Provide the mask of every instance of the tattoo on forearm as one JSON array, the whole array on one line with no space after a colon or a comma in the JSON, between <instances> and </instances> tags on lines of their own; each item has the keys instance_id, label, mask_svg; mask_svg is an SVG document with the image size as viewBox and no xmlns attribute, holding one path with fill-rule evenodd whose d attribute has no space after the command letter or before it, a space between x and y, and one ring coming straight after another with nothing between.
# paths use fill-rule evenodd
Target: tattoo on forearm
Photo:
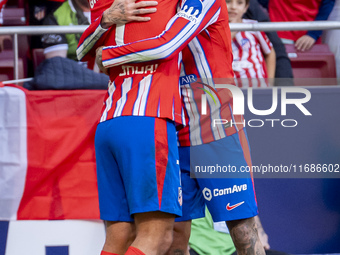
<instances>
[{"instance_id":1,"label":"tattoo on forearm","mask_svg":"<svg viewBox=\"0 0 340 255\"><path fill-rule=\"evenodd\" d=\"M110 24L108 25L117 24L118 24L127 22L126 15L126 11L124 5L125 4L119 3L114 6L108 9L106 19L107 17L107 22L104 22L104 25Z\"/></svg>"},{"instance_id":2,"label":"tattoo on forearm","mask_svg":"<svg viewBox=\"0 0 340 255\"><path fill-rule=\"evenodd\" d=\"M241 224L232 228L231 233L230 233L236 247L239 255L247 254L262 255L263 253L263 249L261 246L257 237L257 230L255 222L250 226L246 224Z\"/></svg>"}]
</instances>

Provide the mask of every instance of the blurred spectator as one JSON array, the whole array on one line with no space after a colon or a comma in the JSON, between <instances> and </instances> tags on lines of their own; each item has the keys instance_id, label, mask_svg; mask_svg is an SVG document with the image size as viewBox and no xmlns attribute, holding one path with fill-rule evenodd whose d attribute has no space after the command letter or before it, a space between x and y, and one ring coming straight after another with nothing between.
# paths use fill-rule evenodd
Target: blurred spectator
<instances>
[{"instance_id":1,"label":"blurred spectator","mask_svg":"<svg viewBox=\"0 0 340 255\"><path fill-rule=\"evenodd\" d=\"M340 30L338 29L336 30L331 30L325 31L324 37L323 38L325 43L329 45L330 49L334 54L335 56L337 73L337 77L340 78ZM336 0L336 2L334 8L331 13L328 20L335 21L340 21L340 0Z\"/></svg>"},{"instance_id":2,"label":"blurred spectator","mask_svg":"<svg viewBox=\"0 0 340 255\"><path fill-rule=\"evenodd\" d=\"M90 25L90 8L89 4L87 0L68 0L52 13L47 16L44 20L43 25L58 25L62 26L69 25ZM81 34L47 34L42 36L43 49L45 47L44 53L46 58L50 58L58 56L63 57L67 57L76 60L76 50Z\"/></svg>"},{"instance_id":3,"label":"blurred spectator","mask_svg":"<svg viewBox=\"0 0 340 255\"><path fill-rule=\"evenodd\" d=\"M57 89L61 90L72 89L107 89L107 85L109 81L109 77L104 74L95 72L85 67L83 63L76 61L76 50L81 34L46 34L41 37L41 41L44 49L45 59L37 68L35 71L33 80L24 84L24 87L31 90L36 90ZM64 26L73 25L89 25L90 21L90 7L87 0L67 0L56 9L46 16L43 21L44 25ZM36 15L36 18L40 18L44 13Z\"/></svg>"},{"instance_id":4,"label":"blurred spectator","mask_svg":"<svg viewBox=\"0 0 340 255\"><path fill-rule=\"evenodd\" d=\"M232 40L233 58L234 56L233 67L238 87L265 87L269 85L264 78L275 78L275 69L276 59L275 52L270 41L264 32L254 31L248 31L236 32L231 32ZM249 0L226 0L230 23L252 23L258 21L242 19L242 17L247 11L249 4Z\"/></svg>"},{"instance_id":5,"label":"blurred spectator","mask_svg":"<svg viewBox=\"0 0 340 255\"><path fill-rule=\"evenodd\" d=\"M293 77L293 73L291 64L290 60L287 55L285 47L281 40L278 36L276 30L271 32L266 32L266 34L273 45L276 55L275 86L293 86L294 84L292 79ZM260 22L270 22L269 16L265 9L261 6L257 0L250 0L249 7L247 11L242 18L256 20Z\"/></svg>"},{"instance_id":6,"label":"blurred spectator","mask_svg":"<svg viewBox=\"0 0 340 255\"><path fill-rule=\"evenodd\" d=\"M27 1L26 6L28 10L28 17L29 25L43 25L43 21L45 17L60 6L65 0L52 1L52 0L47 1L45 0L31 0ZM42 48L41 37L39 36L32 36L31 39L31 43L30 41L31 48Z\"/></svg>"},{"instance_id":7,"label":"blurred spectator","mask_svg":"<svg viewBox=\"0 0 340 255\"><path fill-rule=\"evenodd\" d=\"M260 0L261 4L268 7L269 14L271 21L276 22L303 21L314 21L327 20L328 17L334 6L335 0ZM297 49L302 51L309 50L315 43L320 37L323 31L278 31L279 37L283 39L285 43L294 43Z\"/></svg>"}]
</instances>

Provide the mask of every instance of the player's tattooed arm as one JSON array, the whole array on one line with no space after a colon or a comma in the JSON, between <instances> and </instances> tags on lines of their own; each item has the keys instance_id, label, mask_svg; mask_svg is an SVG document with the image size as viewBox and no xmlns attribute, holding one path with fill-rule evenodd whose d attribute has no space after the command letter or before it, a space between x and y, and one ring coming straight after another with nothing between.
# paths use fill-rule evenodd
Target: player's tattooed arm
<instances>
[{"instance_id":1,"label":"player's tattooed arm","mask_svg":"<svg viewBox=\"0 0 340 255\"><path fill-rule=\"evenodd\" d=\"M258 235L257 226L254 218L250 218L243 220L236 220L227 222L228 227L238 255L265 255L265 251L261 242Z\"/></svg>"},{"instance_id":2,"label":"player's tattooed arm","mask_svg":"<svg viewBox=\"0 0 340 255\"><path fill-rule=\"evenodd\" d=\"M152 18L149 17L139 16L140 15L150 14L155 12L158 10L154 7L159 3L156 1L141 1L137 3L135 1L137 0L115 0L111 6L106 10L104 11L103 16L101 23L101 26L106 29L115 24L123 24L134 21L140 21L138 22L148 21Z\"/></svg>"},{"instance_id":3,"label":"player's tattooed arm","mask_svg":"<svg viewBox=\"0 0 340 255\"><path fill-rule=\"evenodd\" d=\"M151 14L157 11L155 7L159 2L152 0L143 0L137 3L134 2L137 0L115 0L109 8L105 10L101 19L102 20L95 20L85 31L79 40L79 44L77 50L77 56L78 60L87 61L93 58L95 51L98 46L103 44L107 35L107 31L111 26L115 25L124 24L133 21L140 22L144 22L150 20L150 17L140 16L141 15L145 15Z\"/></svg>"}]
</instances>

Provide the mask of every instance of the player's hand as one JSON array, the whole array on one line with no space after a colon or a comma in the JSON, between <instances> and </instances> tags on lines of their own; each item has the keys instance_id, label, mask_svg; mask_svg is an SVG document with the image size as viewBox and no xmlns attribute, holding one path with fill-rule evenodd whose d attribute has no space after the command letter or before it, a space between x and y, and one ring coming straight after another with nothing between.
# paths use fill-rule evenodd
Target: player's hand
<instances>
[{"instance_id":1,"label":"player's hand","mask_svg":"<svg viewBox=\"0 0 340 255\"><path fill-rule=\"evenodd\" d=\"M269 250L270 248L270 246L268 240L268 236L264 230L262 224L258 215L254 217L257 226L258 234L259 238L265 250Z\"/></svg>"},{"instance_id":2,"label":"player's hand","mask_svg":"<svg viewBox=\"0 0 340 255\"><path fill-rule=\"evenodd\" d=\"M96 49L96 57L95 61L101 71L106 74L109 75L108 73L108 69L103 66L102 61L102 53L104 46L102 46Z\"/></svg>"},{"instance_id":3,"label":"player's hand","mask_svg":"<svg viewBox=\"0 0 340 255\"><path fill-rule=\"evenodd\" d=\"M303 51L307 51L308 50L314 45L315 41L316 40L308 35L305 35L301 37L295 42L295 48L296 46L297 50Z\"/></svg>"},{"instance_id":4,"label":"player's hand","mask_svg":"<svg viewBox=\"0 0 340 255\"><path fill-rule=\"evenodd\" d=\"M270 249L270 246L268 240L268 236L264 230L263 228L258 228L258 232L259 238L265 250L266 250Z\"/></svg>"},{"instance_id":5,"label":"player's hand","mask_svg":"<svg viewBox=\"0 0 340 255\"><path fill-rule=\"evenodd\" d=\"M141 1L136 4L136 0L115 0L111 6L106 10L104 11L102 20L101 24L103 28L107 28L115 24L123 24L134 21L141 22L149 21L151 17L139 16L142 15L154 13L158 10L154 6L158 5L158 1Z\"/></svg>"}]
</instances>

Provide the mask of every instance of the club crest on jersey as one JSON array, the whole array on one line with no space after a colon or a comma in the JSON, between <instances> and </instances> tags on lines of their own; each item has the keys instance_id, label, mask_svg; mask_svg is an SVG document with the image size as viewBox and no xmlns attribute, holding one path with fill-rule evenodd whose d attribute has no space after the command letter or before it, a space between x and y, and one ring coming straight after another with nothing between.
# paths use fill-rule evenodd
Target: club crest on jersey
<instances>
[{"instance_id":1,"label":"club crest on jersey","mask_svg":"<svg viewBox=\"0 0 340 255\"><path fill-rule=\"evenodd\" d=\"M200 14L201 14L203 9L203 5L201 1L199 0L185 0L182 2L181 9L177 14L180 17L182 17L192 22L196 23Z\"/></svg>"},{"instance_id":2,"label":"club crest on jersey","mask_svg":"<svg viewBox=\"0 0 340 255\"><path fill-rule=\"evenodd\" d=\"M183 203L183 201L182 188L180 187L178 187L178 201L180 205L181 207Z\"/></svg>"},{"instance_id":3,"label":"club crest on jersey","mask_svg":"<svg viewBox=\"0 0 340 255\"><path fill-rule=\"evenodd\" d=\"M244 38L243 40L242 38L241 45L244 49L249 48L251 47L250 40L246 38Z\"/></svg>"}]
</instances>

